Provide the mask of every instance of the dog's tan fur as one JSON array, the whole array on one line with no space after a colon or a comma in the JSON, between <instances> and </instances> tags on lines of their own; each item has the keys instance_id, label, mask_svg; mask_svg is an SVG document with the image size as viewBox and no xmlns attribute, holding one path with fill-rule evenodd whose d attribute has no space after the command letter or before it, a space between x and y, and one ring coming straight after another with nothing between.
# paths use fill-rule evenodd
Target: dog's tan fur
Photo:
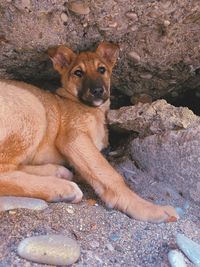
<instances>
[{"instance_id":1,"label":"dog's tan fur","mask_svg":"<svg viewBox=\"0 0 200 267\"><path fill-rule=\"evenodd\" d=\"M21 82L1 80L0 85L0 195L24 196L44 199L48 201L70 201L74 203L79 202L83 194L76 184L71 181L72 175L67 169L61 166L66 162L72 165L79 174L90 184L109 207L114 207L137 219L156 222L177 220L178 216L173 208L169 206L157 206L142 199L127 187L122 178L109 164L99 151L108 145L107 130L105 126L105 115L109 108L110 82L110 76L118 54L118 47L109 43L102 42L95 52L83 52L77 55L68 48L62 46L48 50L49 54L57 71L61 74L63 87L54 94L41 90L33 86ZM93 81L101 81L104 85L104 92L97 101L85 87L79 98L83 85L83 78L74 74L77 68ZM99 65L106 69L105 73L98 72Z\"/></svg>"}]
</instances>

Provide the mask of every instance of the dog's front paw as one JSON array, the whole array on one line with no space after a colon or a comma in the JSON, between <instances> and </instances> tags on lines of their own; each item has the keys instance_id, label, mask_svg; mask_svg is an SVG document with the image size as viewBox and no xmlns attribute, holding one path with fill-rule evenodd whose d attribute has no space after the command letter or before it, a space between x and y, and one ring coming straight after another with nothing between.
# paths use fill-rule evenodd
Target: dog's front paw
<instances>
[{"instance_id":1,"label":"dog's front paw","mask_svg":"<svg viewBox=\"0 0 200 267\"><path fill-rule=\"evenodd\" d=\"M172 206L163 206L155 205L151 203L144 201L147 203L141 204L141 211L139 215L139 219L146 221L157 223L166 222L174 222L178 220L179 218L179 216L176 211Z\"/></svg>"},{"instance_id":2,"label":"dog's front paw","mask_svg":"<svg viewBox=\"0 0 200 267\"><path fill-rule=\"evenodd\" d=\"M147 221L156 223L165 222L173 222L178 220L179 216L174 208L170 206L162 206L156 205L143 199L138 196L133 192L127 188L122 188L122 187L118 189L113 190L109 189L105 190L103 194L101 196L109 208L117 208L131 217L142 221Z\"/></svg>"},{"instance_id":3,"label":"dog's front paw","mask_svg":"<svg viewBox=\"0 0 200 267\"><path fill-rule=\"evenodd\" d=\"M46 200L49 202L62 202L62 201L66 202L77 203L81 201L83 194L81 190L79 189L78 185L73 182L58 179L56 184L55 184L53 189L52 189L48 192L48 196Z\"/></svg>"}]
</instances>

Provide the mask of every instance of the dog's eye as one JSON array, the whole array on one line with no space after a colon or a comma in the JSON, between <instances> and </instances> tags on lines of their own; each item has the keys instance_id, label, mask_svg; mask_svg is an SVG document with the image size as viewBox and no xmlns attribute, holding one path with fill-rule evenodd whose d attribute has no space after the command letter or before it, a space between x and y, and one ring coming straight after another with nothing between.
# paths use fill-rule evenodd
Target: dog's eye
<instances>
[{"instance_id":1,"label":"dog's eye","mask_svg":"<svg viewBox=\"0 0 200 267\"><path fill-rule=\"evenodd\" d=\"M99 67L98 68L98 72L102 74L104 74L106 71L105 67L101 66Z\"/></svg>"},{"instance_id":2,"label":"dog's eye","mask_svg":"<svg viewBox=\"0 0 200 267\"><path fill-rule=\"evenodd\" d=\"M81 70L77 70L74 72L74 76L75 75L81 78L83 76L84 72Z\"/></svg>"}]
</instances>

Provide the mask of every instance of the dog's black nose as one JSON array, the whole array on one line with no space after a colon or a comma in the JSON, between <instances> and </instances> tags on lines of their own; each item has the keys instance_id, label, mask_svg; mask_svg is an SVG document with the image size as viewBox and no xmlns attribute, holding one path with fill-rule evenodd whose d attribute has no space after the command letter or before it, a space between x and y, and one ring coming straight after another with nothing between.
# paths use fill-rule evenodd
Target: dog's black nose
<instances>
[{"instance_id":1,"label":"dog's black nose","mask_svg":"<svg viewBox=\"0 0 200 267\"><path fill-rule=\"evenodd\" d=\"M90 88L90 92L93 96L100 97L103 95L104 89L102 87L99 87L95 88Z\"/></svg>"}]
</instances>

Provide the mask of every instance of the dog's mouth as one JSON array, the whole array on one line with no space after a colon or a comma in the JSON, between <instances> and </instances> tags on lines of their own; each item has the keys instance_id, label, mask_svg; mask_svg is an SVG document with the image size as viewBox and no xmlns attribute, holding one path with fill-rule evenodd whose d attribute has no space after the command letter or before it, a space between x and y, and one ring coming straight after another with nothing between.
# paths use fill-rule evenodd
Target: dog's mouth
<instances>
[{"instance_id":1,"label":"dog's mouth","mask_svg":"<svg viewBox=\"0 0 200 267\"><path fill-rule=\"evenodd\" d=\"M94 107L95 105L97 107L102 105L105 101L101 99L97 99L99 100L95 100L92 102Z\"/></svg>"},{"instance_id":2,"label":"dog's mouth","mask_svg":"<svg viewBox=\"0 0 200 267\"><path fill-rule=\"evenodd\" d=\"M78 95L80 101L85 104L89 106L95 107L99 107L100 106L104 103L109 99L109 94L105 91L100 95L95 95L91 93L88 91L84 93L80 91L79 91L80 93Z\"/></svg>"},{"instance_id":3,"label":"dog's mouth","mask_svg":"<svg viewBox=\"0 0 200 267\"><path fill-rule=\"evenodd\" d=\"M79 96L79 100L83 103L89 106L95 107L99 107L100 106L107 101L109 97L99 98L89 97Z\"/></svg>"}]
</instances>

